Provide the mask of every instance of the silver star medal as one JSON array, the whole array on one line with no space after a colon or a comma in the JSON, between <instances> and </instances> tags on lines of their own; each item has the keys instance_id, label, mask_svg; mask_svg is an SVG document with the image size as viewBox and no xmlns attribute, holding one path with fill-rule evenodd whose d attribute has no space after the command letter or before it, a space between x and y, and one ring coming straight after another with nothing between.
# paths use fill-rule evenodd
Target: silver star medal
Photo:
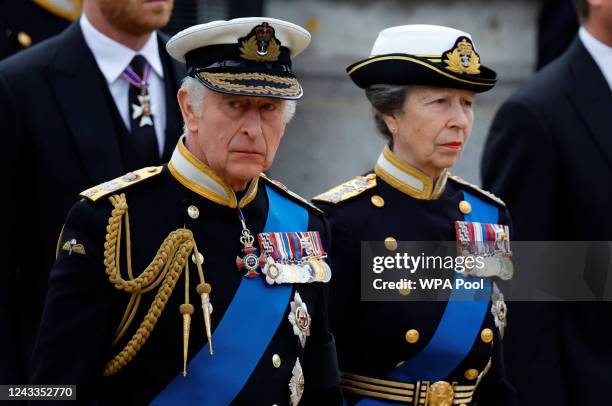
<instances>
[{"instance_id":1,"label":"silver star medal","mask_svg":"<svg viewBox=\"0 0 612 406\"><path fill-rule=\"evenodd\" d=\"M495 324L499 331L502 339L504 335L504 331L507 321L507 307L505 303L503 294L498 287L497 284L493 283L493 292L491 296L491 312L494 318Z\"/></svg>"},{"instance_id":2,"label":"silver star medal","mask_svg":"<svg viewBox=\"0 0 612 406\"><path fill-rule=\"evenodd\" d=\"M149 94L145 94L143 95L138 95L137 97L140 105L132 104L132 119L136 119L140 117L139 127L143 127L146 125L153 125L152 117L153 117L154 106L151 104Z\"/></svg>"},{"instance_id":3,"label":"silver star medal","mask_svg":"<svg viewBox=\"0 0 612 406\"><path fill-rule=\"evenodd\" d=\"M310 335L310 329L311 319L309 313L308 313L306 304L302 301L301 297L296 290L294 297L294 301L290 302L291 311L288 316L288 319L293 327L294 334L298 336L300 344L304 349L307 337Z\"/></svg>"},{"instance_id":4,"label":"silver star medal","mask_svg":"<svg viewBox=\"0 0 612 406\"><path fill-rule=\"evenodd\" d=\"M291 406L297 406L299 403L304 391L304 377L302 368L300 362L298 357L292 371L292 376L289 383Z\"/></svg>"}]
</instances>

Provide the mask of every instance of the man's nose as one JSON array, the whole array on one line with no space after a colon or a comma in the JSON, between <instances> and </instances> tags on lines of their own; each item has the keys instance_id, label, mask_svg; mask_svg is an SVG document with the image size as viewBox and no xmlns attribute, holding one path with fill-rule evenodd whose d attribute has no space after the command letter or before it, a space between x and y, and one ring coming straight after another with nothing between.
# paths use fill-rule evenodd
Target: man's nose
<instances>
[{"instance_id":1,"label":"man's nose","mask_svg":"<svg viewBox=\"0 0 612 406\"><path fill-rule=\"evenodd\" d=\"M244 121L241 130L243 134L253 138L256 138L262 135L261 120L261 115L259 110L257 107L253 106L245 113L244 117Z\"/></svg>"}]
</instances>

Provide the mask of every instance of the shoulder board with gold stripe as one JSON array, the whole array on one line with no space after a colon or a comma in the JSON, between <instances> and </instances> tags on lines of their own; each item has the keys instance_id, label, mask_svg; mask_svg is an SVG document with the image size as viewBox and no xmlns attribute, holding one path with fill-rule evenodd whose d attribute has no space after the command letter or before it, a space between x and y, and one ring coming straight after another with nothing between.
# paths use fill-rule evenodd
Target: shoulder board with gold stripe
<instances>
[{"instance_id":1,"label":"shoulder board with gold stripe","mask_svg":"<svg viewBox=\"0 0 612 406\"><path fill-rule=\"evenodd\" d=\"M32 0L37 4L49 12L59 17L67 20L72 21L76 20L81 14L82 8L82 0Z\"/></svg>"},{"instance_id":2,"label":"shoulder board with gold stripe","mask_svg":"<svg viewBox=\"0 0 612 406\"><path fill-rule=\"evenodd\" d=\"M146 167L126 174L122 176L90 188L80 193L80 196L94 202L112 193L114 193L132 185L142 182L144 180L149 179L160 174L163 168L161 165L157 167Z\"/></svg>"},{"instance_id":3,"label":"shoulder board with gold stripe","mask_svg":"<svg viewBox=\"0 0 612 406\"><path fill-rule=\"evenodd\" d=\"M449 173L449 179L461 185L466 186L470 189L475 192L479 195L485 197L501 206L506 207L506 205L504 201L492 193L482 189L474 184L470 183L456 175Z\"/></svg>"},{"instance_id":4,"label":"shoulder board with gold stripe","mask_svg":"<svg viewBox=\"0 0 612 406\"><path fill-rule=\"evenodd\" d=\"M324 214L324 212L299 195L295 193L290 190L282 183L276 180L271 179L262 173L260 176L263 179L269 184L288 195L299 202L305 205L319 213Z\"/></svg>"},{"instance_id":5,"label":"shoulder board with gold stripe","mask_svg":"<svg viewBox=\"0 0 612 406\"><path fill-rule=\"evenodd\" d=\"M376 179L376 175L372 173L364 176L358 176L331 189L321 194L314 197L312 201L336 204L349 200L376 186L377 184Z\"/></svg>"}]
</instances>

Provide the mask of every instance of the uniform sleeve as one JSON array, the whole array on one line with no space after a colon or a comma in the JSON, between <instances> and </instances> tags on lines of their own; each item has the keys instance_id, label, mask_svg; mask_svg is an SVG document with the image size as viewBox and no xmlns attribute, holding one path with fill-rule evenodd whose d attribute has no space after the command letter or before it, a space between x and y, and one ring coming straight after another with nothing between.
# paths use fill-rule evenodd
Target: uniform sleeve
<instances>
[{"instance_id":1,"label":"uniform sleeve","mask_svg":"<svg viewBox=\"0 0 612 406\"><path fill-rule=\"evenodd\" d=\"M560 191L559 176L555 176L558 156L550 132L545 123L533 110L524 103L516 101L509 101L502 106L495 117L484 149L481 169L484 188L500 196L508 205L514 223L513 240L551 240L554 235L558 235L556 231L558 215L556 209ZM537 215L537 221L533 218Z\"/></svg>"},{"instance_id":2,"label":"uniform sleeve","mask_svg":"<svg viewBox=\"0 0 612 406\"><path fill-rule=\"evenodd\" d=\"M329 329L328 309L329 291L329 283L321 284L319 296L313 315L313 323L310 338L306 347L304 356L305 390L301 405L338 405L342 404L335 340ZM321 232L322 241L329 254L330 238L329 224L326 219L321 218L322 223Z\"/></svg>"},{"instance_id":3,"label":"uniform sleeve","mask_svg":"<svg viewBox=\"0 0 612 406\"><path fill-rule=\"evenodd\" d=\"M15 173L24 173L22 166L24 150L23 131L18 112L14 105L14 99L9 90L5 77L0 73L0 137L2 137L2 155L0 173L3 190L3 205L7 214L3 218L3 228L0 242L5 254L2 267L0 271L0 333L0 383L7 384L24 384L27 380L25 374L23 362L18 355L23 353L19 346L21 342L17 317L18 298L13 287L18 276L19 266L19 246L22 242L18 221L25 215L20 213L22 206L19 201L20 191L19 178Z\"/></svg>"},{"instance_id":4,"label":"uniform sleeve","mask_svg":"<svg viewBox=\"0 0 612 406\"><path fill-rule=\"evenodd\" d=\"M85 202L78 202L69 214L64 229L62 242L71 240L79 246L70 251L62 249L50 274L47 297L43 314L33 353L31 384L52 384L77 385L76 396L80 404L93 404L97 396L97 386L103 374L104 366L111 358L110 347L113 333L117 326L121 310L116 307L115 292L105 273L103 258L106 218L106 211Z\"/></svg>"}]
</instances>

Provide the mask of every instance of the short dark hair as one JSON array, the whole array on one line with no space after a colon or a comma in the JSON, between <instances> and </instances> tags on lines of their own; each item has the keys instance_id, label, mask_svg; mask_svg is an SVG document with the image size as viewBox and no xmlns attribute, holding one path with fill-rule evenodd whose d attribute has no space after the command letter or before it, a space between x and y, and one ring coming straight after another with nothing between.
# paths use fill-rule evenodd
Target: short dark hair
<instances>
[{"instance_id":1,"label":"short dark hair","mask_svg":"<svg viewBox=\"0 0 612 406\"><path fill-rule=\"evenodd\" d=\"M576 12L577 15L580 21L583 21L588 19L589 15L589 8L586 0L573 0Z\"/></svg>"},{"instance_id":2,"label":"short dark hair","mask_svg":"<svg viewBox=\"0 0 612 406\"><path fill-rule=\"evenodd\" d=\"M373 108L374 117L374 121L377 129L383 136L387 140L389 147L393 148L393 140L392 135L383 119L383 115L391 115L402 112L407 95L408 90L406 86L391 85L383 84L376 84L370 86L365 90L366 96L370 102Z\"/></svg>"}]
</instances>

